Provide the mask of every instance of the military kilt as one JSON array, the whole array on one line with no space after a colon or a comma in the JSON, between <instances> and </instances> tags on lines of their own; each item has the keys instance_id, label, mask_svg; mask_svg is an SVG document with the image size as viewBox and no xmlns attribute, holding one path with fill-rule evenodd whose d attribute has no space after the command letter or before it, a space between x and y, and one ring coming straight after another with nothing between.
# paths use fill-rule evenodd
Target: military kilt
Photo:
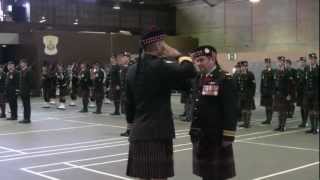
<instances>
[{"instance_id":1,"label":"military kilt","mask_svg":"<svg viewBox=\"0 0 320 180\"><path fill-rule=\"evenodd\" d=\"M281 96L275 96L273 104L273 110L277 112L287 112L289 108L289 103L287 99L285 98L287 97Z\"/></svg>"},{"instance_id":2,"label":"military kilt","mask_svg":"<svg viewBox=\"0 0 320 180\"><path fill-rule=\"evenodd\" d=\"M250 98L250 97L248 98L240 97L240 106L241 110L254 110L256 108L255 105L254 98Z\"/></svg>"},{"instance_id":3,"label":"military kilt","mask_svg":"<svg viewBox=\"0 0 320 180\"><path fill-rule=\"evenodd\" d=\"M302 103L303 107L307 109L312 111L316 111L319 112L319 97L318 95L308 94L310 95L306 94L305 94L303 98L303 102Z\"/></svg>"},{"instance_id":4,"label":"military kilt","mask_svg":"<svg viewBox=\"0 0 320 180\"><path fill-rule=\"evenodd\" d=\"M272 96L261 96L260 101L260 105L266 107L271 107L273 103L273 99Z\"/></svg>"},{"instance_id":5,"label":"military kilt","mask_svg":"<svg viewBox=\"0 0 320 180\"><path fill-rule=\"evenodd\" d=\"M5 93L0 93L0 104L3 104L7 102L6 96Z\"/></svg>"},{"instance_id":6,"label":"military kilt","mask_svg":"<svg viewBox=\"0 0 320 180\"><path fill-rule=\"evenodd\" d=\"M223 147L220 145L212 144L208 143L204 143L200 141L193 144L193 173L198 176L213 179L227 179L236 176L236 173L234 159L233 149L232 145L227 147Z\"/></svg>"},{"instance_id":7,"label":"military kilt","mask_svg":"<svg viewBox=\"0 0 320 180\"><path fill-rule=\"evenodd\" d=\"M165 178L174 176L173 157L173 148L172 139L167 140L145 141L134 141L130 142L129 149L129 154L127 168L127 175L131 177L150 179L151 178Z\"/></svg>"},{"instance_id":8,"label":"military kilt","mask_svg":"<svg viewBox=\"0 0 320 180\"><path fill-rule=\"evenodd\" d=\"M120 101L121 95L121 91L116 89L115 87L113 88L111 88L110 95L110 99L114 101Z\"/></svg>"}]
</instances>

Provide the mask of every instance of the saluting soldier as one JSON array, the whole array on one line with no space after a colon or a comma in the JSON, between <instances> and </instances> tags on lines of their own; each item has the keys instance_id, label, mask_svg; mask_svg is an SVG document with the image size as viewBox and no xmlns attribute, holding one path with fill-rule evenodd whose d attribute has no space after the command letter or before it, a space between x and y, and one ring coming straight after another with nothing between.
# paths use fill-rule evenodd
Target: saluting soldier
<instances>
[{"instance_id":1,"label":"saluting soldier","mask_svg":"<svg viewBox=\"0 0 320 180\"><path fill-rule=\"evenodd\" d=\"M15 66L14 62L10 61L7 66L8 69L6 81L6 96L9 104L11 115L11 117L6 120L17 120L17 112L18 108L17 103L17 93L19 90L19 75L15 68Z\"/></svg>"},{"instance_id":2,"label":"saluting soldier","mask_svg":"<svg viewBox=\"0 0 320 180\"><path fill-rule=\"evenodd\" d=\"M201 46L195 50L192 56L194 63L199 67L201 74L197 80L196 95L194 102L193 120L191 126L190 134L193 147L193 173L198 176L202 177L203 180L222 180L234 177L236 174L234 159L233 148L232 144L234 140L237 123L237 114L238 108L237 104L238 100L234 83L231 75L221 69L217 60L217 52L215 48L210 46Z\"/></svg>"},{"instance_id":3,"label":"saluting soldier","mask_svg":"<svg viewBox=\"0 0 320 180\"><path fill-rule=\"evenodd\" d=\"M63 110L65 110L66 109L65 104L66 100L65 97L67 93L68 89L69 81L70 83L68 72L67 72L62 64L59 64L57 67L56 80L57 78L57 84L59 88L59 99L60 105L59 103L58 109Z\"/></svg>"},{"instance_id":4,"label":"saluting soldier","mask_svg":"<svg viewBox=\"0 0 320 180\"><path fill-rule=\"evenodd\" d=\"M289 73L290 87L289 87L293 93L291 99L289 101L288 118L292 118L294 114L295 110L296 95L297 81L297 73L296 69L292 68L292 61L290 59L286 59L286 63L285 65L288 72Z\"/></svg>"},{"instance_id":5,"label":"saluting soldier","mask_svg":"<svg viewBox=\"0 0 320 180\"><path fill-rule=\"evenodd\" d=\"M133 177L145 180L150 179L157 179L165 180L174 175L173 164L173 145L172 139L175 135L170 100L172 89L177 88L178 89L182 88L184 80L194 77L196 73L190 58L179 58L180 64L172 61L168 61L167 58L177 58L180 54L177 50L167 45L164 41L165 34L158 30L152 30L142 36L142 46L145 52L143 56L138 60L137 64L129 68L128 72L127 97L126 116L127 122L134 123L130 133L129 143L129 151L127 169L127 175Z\"/></svg>"},{"instance_id":6,"label":"saluting soldier","mask_svg":"<svg viewBox=\"0 0 320 180\"><path fill-rule=\"evenodd\" d=\"M28 66L27 62L25 59L21 59L23 60L20 60L20 65L21 69L20 74L20 86L19 84L20 94L24 110L24 119L18 122L21 123L30 123L31 121L31 107L30 98L33 81L32 78L32 73L29 67Z\"/></svg>"},{"instance_id":7,"label":"saluting soldier","mask_svg":"<svg viewBox=\"0 0 320 180\"><path fill-rule=\"evenodd\" d=\"M307 67L305 73L304 86L304 90L303 105L308 112L309 110L309 117L311 125L311 129L306 132L309 133L318 134L319 118L319 73L320 75L319 66L317 60L317 55L314 53L310 53L309 56L310 63Z\"/></svg>"},{"instance_id":8,"label":"saluting soldier","mask_svg":"<svg viewBox=\"0 0 320 180\"><path fill-rule=\"evenodd\" d=\"M73 63L71 69L71 91L70 95L71 97L71 101L69 105L71 106L75 106L76 105L75 102L77 99L79 88L79 64L77 63Z\"/></svg>"},{"instance_id":9,"label":"saluting soldier","mask_svg":"<svg viewBox=\"0 0 320 180\"><path fill-rule=\"evenodd\" d=\"M96 111L93 113L99 114L103 113L101 112L104 96L104 73L101 67L98 63L96 63L93 68L94 74L91 80L92 80L94 89L94 93L96 104Z\"/></svg>"},{"instance_id":10,"label":"saluting soldier","mask_svg":"<svg viewBox=\"0 0 320 180\"><path fill-rule=\"evenodd\" d=\"M120 71L120 64L119 66L120 60L118 55L115 60L115 65L114 63L111 67L110 74L110 91L112 100L114 104L115 108L114 112L109 115L120 115L120 106L121 92L121 88Z\"/></svg>"},{"instance_id":11,"label":"saluting soldier","mask_svg":"<svg viewBox=\"0 0 320 180\"><path fill-rule=\"evenodd\" d=\"M43 108L50 108L50 103L49 105L50 100L50 96L51 84L49 74L48 66L49 65L45 64L42 66L41 73L41 82L43 97L45 102L45 106L44 104Z\"/></svg>"},{"instance_id":12,"label":"saluting soldier","mask_svg":"<svg viewBox=\"0 0 320 180\"><path fill-rule=\"evenodd\" d=\"M83 107L81 111L79 112L86 113L88 112L88 105L89 101L90 91L89 87L90 87L92 83L90 77L90 71L88 69L86 64L85 63L81 63L80 68L80 72L79 76L80 82L80 92L82 99Z\"/></svg>"},{"instance_id":13,"label":"saluting soldier","mask_svg":"<svg viewBox=\"0 0 320 180\"><path fill-rule=\"evenodd\" d=\"M299 63L299 67L297 70L297 78L296 76L297 82L297 96L296 98L297 106L301 107L300 108L301 115L302 121L300 125L297 127L305 128L307 124L308 116L308 112L303 105L304 83L306 68L306 58L304 57L300 57L298 61Z\"/></svg>"},{"instance_id":14,"label":"saluting soldier","mask_svg":"<svg viewBox=\"0 0 320 180\"><path fill-rule=\"evenodd\" d=\"M6 118L6 94L5 96L6 89L5 85L6 79L6 73L4 71L4 67L1 63L0 65L0 112L1 110L0 118Z\"/></svg>"},{"instance_id":15,"label":"saluting soldier","mask_svg":"<svg viewBox=\"0 0 320 180\"><path fill-rule=\"evenodd\" d=\"M290 88L290 80L289 78L290 76L288 72L285 67L285 57L281 56L279 57L278 58L278 68L275 73L274 76L275 81L274 96L273 109L278 112L278 119L279 121L278 128L275 129L275 131L280 131L282 132L286 130L286 126L287 114L289 107L289 100L290 100L292 96L292 91L288 88Z\"/></svg>"},{"instance_id":16,"label":"saluting soldier","mask_svg":"<svg viewBox=\"0 0 320 180\"><path fill-rule=\"evenodd\" d=\"M241 64L240 82L239 87L240 91L239 96L240 100L241 118L243 122L243 124L239 127L250 128L251 116L251 111L255 109L255 104L254 99L256 87L255 78L253 73L249 71L248 70L248 62L246 61L242 61Z\"/></svg>"},{"instance_id":17,"label":"saluting soldier","mask_svg":"<svg viewBox=\"0 0 320 180\"><path fill-rule=\"evenodd\" d=\"M272 69L271 62L271 58L265 58L265 68L262 72L261 74L260 93L261 96L260 101L260 105L265 107L266 116L266 120L261 123L263 124L270 124L272 120L273 111L272 107L273 101L274 79L274 70Z\"/></svg>"}]
</instances>

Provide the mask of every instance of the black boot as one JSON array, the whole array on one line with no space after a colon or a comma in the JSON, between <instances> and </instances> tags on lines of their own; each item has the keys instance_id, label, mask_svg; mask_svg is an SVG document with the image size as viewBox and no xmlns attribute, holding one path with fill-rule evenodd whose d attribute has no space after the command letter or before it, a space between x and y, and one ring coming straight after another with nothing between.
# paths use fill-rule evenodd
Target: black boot
<instances>
[{"instance_id":1,"label":"black boot","mask_svg":"<svg viewBox=\"0 0 320 180\"><path fill-rule=\"evenodd\" d=\"M128 137L130 134L130 130L127 129L126 131L120 134L120 136Z\"/></svg>"},{"instance_id":2,"label":"black boot","mask_svg":"<svg viewBox=\"0 0 320 180\"><path fill-rule=\"evenodd\" d=\"M300 125L297 127L301 128L305 128L307 126L307 122L308 116L307 111L303 108L301 108L301 115L302 121Z\"/></svg>"},{"instance_id":3,"label":"black boot","mask_svg":"<svg viewBox=\"0 0 320 180\"><path fill-rule=\"evenodd\" d=\"M109 114L112 115L120 115L120 110L119 112L120 108L119 110L120 106L120 102L115 101L114 103L115 107L115 109L114 113Z\"/></svg>"},{"instance_id":4,"label":"black boot","mask_svg":"<svg viewBox=\"0 0 320 180\"><path fill-rule=\"evenodd\" d=\"M272 113L272 109L266 109L266 120L261 123L264 124L271 124L272 117L273 111Z\"/></svg>"},{"instance_id":5,"label":"black boot","mask_svg":"<svg viewBox=\"0 0 320 180\"><path fill-rule=\"evenodd\" d=\"M306 133L313 133L315 130L315 126L316 126L315 122L315 118L314 114L310 114L310 118L311 128L310 130L306 131Z\"/></svg>"}]
</instances>

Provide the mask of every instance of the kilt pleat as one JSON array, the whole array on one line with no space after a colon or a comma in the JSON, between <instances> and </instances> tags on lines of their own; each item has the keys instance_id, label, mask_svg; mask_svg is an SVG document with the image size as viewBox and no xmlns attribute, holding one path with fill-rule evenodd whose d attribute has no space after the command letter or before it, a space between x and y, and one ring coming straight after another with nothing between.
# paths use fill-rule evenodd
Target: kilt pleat
<instances>
[{"instance_id":1,"label":"kilt pleat","mask_svg":"<svg viewBox=\"0 0 320 180\"><path fill-rule=\"evenodd\" d=\"M142 178L165 178L174 176L173 163L173 153L172 140L168 140L164 141L138 141L130 142L129 150L129 154L127 168L127 175L131 177Z\"/></svg>"}]
</instances>

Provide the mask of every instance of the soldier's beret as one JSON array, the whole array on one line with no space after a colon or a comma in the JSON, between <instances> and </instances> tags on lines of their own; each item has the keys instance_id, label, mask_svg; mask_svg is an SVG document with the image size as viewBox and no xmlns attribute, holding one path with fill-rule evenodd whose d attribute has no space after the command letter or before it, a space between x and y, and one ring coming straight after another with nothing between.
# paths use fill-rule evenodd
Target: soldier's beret
<instances>
[{"instance_id":1,"label":"soldier's beret","mask_svg":"<svg viewBox=\"0 0 320 180\"><path fill-rule=\"evenodd\" d=\"M285 61L285 57L283 56L278 56L278 58L276 58L280 61Z\"/></svg>"},{"instance_id":2,"label":"soldier's beret","mask_svg":"<svg viewBox=\"0 0 320 180\"><path fill-rule=\"evenodd\" d=\"M164 40L165 36L165 33L164 32L160 30L155 27L151 27L151 29L142 35L141 40L141 44L142 46L146 46L157 42L160 41Z\"/></svg>"},{"instance_id":3,"label":"soldier's beret","mask_svg":"<svg viewBox=\"0 0 320 180\"><path fill-rule=\"evenodd\" d=\"M203 45L205 46L201 46L192 50L191 54L193 58L196 58L202 56L212 56L212 53L217 53L216 49L214 47L207 45Z\"/></svg>"},{"instance_id":4,"label":"soldier's beret","mask_svg":"<svg viewBox=\"0 0 320 180\"><path fill-rule=\"evenodd\" d=\"M271 63L271 58L266 58L264 59L265 63Z\"/></svg>"},{"instance_id":5,"label":"soldier's beret","mask_svg":"<svg viewBox=\"0 0 320 180\"><path fill-rule=\"evenodd\" d=\"M304 57L300 57L298 61L302 61L306 62L306 58Z\"/></svg>"},{"instance_id":6,"label":"soldier's beret","mask_svg":"<svg viewBox=\"0 0 320 180\"><path fill-rule=\"evenodd\" d=\"M11 64L15 65L14 61L10 61L7 63L8 65Z\"/></svg>"},{"instance_id":7,"label":"soldier's beret","mask_svg":"<svg viewBox=\"0 0 320 180\"><path fill-rule=\"evenodd\" d=\"M241 66L243 66L247 67L248 65L248 61L241 61Z\"/></svg>"},{"instance_id":8,"label":"soldier's beret","mask_svg":"<svg viewBox=\"0 0 320 180\"><path fill-rule=\"evenodd\" d=\"M315 53L310 53L309 56L309 58L312 58L317 59L317 54Z\"/></svg>"}]
</instances>

